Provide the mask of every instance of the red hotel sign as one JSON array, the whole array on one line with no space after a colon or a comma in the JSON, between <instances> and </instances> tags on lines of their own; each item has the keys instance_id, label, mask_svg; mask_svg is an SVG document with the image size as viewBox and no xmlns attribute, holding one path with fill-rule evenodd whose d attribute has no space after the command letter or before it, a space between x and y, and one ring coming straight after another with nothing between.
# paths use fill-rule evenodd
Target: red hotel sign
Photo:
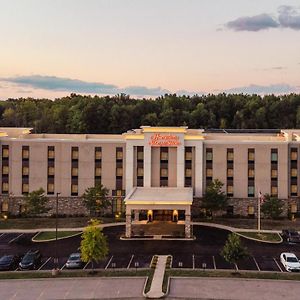
<instances>
[{"instance_id":1,"label":"red hotel sign","mask_svg":"<svg viewBox=\"0 0 300 300\"><path fill-rule=\"evenodd\" d=\"M181 145L180 141L178 136L170 134L168 135L155 134L151 136L149 143L150 146L158 147L177 146Z\"/></svg>"}]
</instances>

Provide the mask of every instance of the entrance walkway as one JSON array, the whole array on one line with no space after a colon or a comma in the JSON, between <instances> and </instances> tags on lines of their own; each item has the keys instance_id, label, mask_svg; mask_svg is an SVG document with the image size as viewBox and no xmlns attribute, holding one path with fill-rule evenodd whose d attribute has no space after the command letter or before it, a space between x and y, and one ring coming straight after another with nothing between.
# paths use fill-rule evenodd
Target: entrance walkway
<instances>
[{"instance_id":1,"label":"entrance walkway","mask_svg":"<svg viewBox=\"0 0 300 300\"><path fill-rule=\"evenodd\" d=\"M167 261L167 257L169 256L158 256L158 260L157 263L153 277L152 282L150 289L150 291L145 295L149 298L160 298L164 296L165 295L163 291L162 291L164 276Z\"/></svg>"}]
</instances>

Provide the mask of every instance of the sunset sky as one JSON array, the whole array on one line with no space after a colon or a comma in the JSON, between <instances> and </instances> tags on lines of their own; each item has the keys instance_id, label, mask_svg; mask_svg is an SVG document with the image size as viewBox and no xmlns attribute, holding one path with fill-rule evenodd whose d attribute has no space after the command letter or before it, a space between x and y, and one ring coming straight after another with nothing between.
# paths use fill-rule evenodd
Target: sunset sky
<instances>
[{"instance_id":1,"label":"sunset sky","mask_svg":"<svg viewBox=\"0 0 300 300\"><path fill-rule=\"evenodd\" d=\"M166 93L189 94L217 93L221 92L276 93L300 92L300 4L298 0L140 0L0 0L0 99L4 100L10 97L40 97L52 99L72 93L108 95L124 93L140 97L155 97Z\"/></svg>"}]
</instances>

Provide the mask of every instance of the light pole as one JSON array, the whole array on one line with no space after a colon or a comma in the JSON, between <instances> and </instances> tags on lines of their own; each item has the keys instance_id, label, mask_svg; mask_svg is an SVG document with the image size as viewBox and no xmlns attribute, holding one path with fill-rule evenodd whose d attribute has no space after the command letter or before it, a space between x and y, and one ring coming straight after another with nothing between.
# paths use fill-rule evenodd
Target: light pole
<instances>
[{"instance_id":1,"label":"light pole","mask_svg":"<svg viewBox=\"0 0 300 300\"><path fill-rule=\"evenodd\" d=\"M57 249L58 233L58 198L60 194L58 191L56 194L56 223L55 240L55 268L57 271L58 267L58 258Z\"/></svg>"}]
</instances>

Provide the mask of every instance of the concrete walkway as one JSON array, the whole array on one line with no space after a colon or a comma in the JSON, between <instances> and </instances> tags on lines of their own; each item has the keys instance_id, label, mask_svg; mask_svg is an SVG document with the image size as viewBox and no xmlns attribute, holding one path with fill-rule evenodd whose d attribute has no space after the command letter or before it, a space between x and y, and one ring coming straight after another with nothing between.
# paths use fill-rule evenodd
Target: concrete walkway
<instances>
[{"instance_id":1,"label":"concrete walkway","mask_svg":"<svg viewBox=\"0 0 300 300\"><path fill-rule=\"evenodd\" d=\"M61 278L17 280L0 280L0 299L11 300L29 300L62 299L144 299L142 295L146 278L138 277L124 278L126 277L112 278L103 278L98 277L94 278Z\"/></svg>"},{"instance_id":2,"label":"concrete walkway","mask_svg":"<svg viewBox=\"0 0 300 300\"><path fill-rule=\"evenodd\" d=\"M252 300L256 299L265 300L293 300L300 299L300 281L274 280L243 279L223 278L178 278L170 278L170 290L167 299L199 299L238 300Z\"/></svg>"},{"instance_id":3,"label":"concrete walkway","mask_svg":"<svg viewBox=\"0 0 300 300\"><path fill-rule=\"evenodd\" d=\"M169 256L163 256L159 255L158 258L157 263L153 277L152 282L150 289L150 291L145 295L149 298L160 298L164 296L165 295L163 291L162 290L164 275L166 266L167 258Z\"/></svg>"}]
</instances>

